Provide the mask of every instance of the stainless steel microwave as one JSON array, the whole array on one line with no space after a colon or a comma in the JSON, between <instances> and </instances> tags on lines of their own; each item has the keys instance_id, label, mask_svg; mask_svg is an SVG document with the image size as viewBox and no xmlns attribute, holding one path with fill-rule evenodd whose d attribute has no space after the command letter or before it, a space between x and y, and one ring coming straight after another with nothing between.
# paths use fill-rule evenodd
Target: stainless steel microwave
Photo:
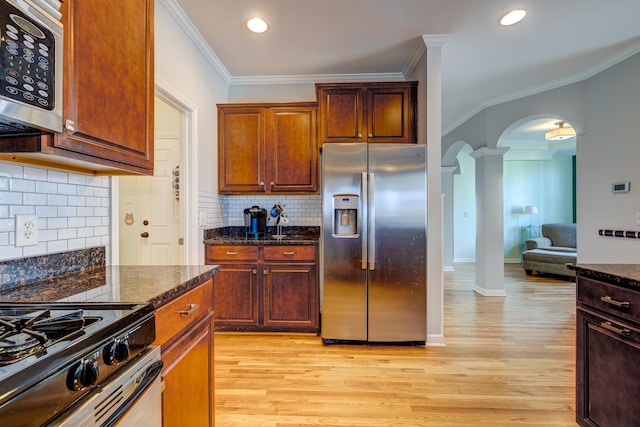
<instances>
[{"instance_id":1,"label":"stainless steel microwave","mask_svg":"<svg viewBox=\"0 0 640 427\"><path fill-rule=\"evenodd\" d=\"M0 0L0 65L1 69L0 84L0 137L40 134L44 132L62 132L62 99L63 29L59 13L55 7L57 0Z\"/></svg>"}]
</instances>

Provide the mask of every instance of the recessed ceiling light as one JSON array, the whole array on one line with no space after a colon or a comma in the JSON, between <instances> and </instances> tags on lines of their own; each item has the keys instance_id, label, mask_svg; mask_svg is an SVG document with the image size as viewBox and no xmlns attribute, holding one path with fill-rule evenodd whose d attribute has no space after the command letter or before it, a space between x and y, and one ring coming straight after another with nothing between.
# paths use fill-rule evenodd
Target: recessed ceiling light
<instances>
[{"instance_id":1,"label":"recessed ceiling light","mask_svg":"<svg viewBox=\"0 0 640 427\"><path fill-rule=\"evenodd\" d=\"M263 19L256 17L247 21L247 27L252 31L256 33L261 33L265 32L268 28L268 25Z\"/></svg>"},{"instance_id":2,"label":"recessed ceiling light","mask_svg":"<svg viewBox=\"0 0 640 427\"><path fill-rule=\"evenodd\" d=\"M525 17L527 12L523 9L515 9L508 12L500 18L499 23L504 26L509 26L517 23L521 21Z\"/></svg>"}]
</instances>

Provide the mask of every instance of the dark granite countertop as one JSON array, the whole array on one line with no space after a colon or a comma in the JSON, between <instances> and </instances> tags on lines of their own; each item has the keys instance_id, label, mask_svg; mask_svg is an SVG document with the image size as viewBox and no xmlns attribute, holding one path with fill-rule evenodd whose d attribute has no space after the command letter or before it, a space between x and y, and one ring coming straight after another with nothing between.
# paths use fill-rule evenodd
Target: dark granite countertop
<instances>
[{"instance_id":1,"label":"dark granite countertop","mask_svg":"<svg viewBox=\"0 0 640 427\"><path fill-rule=\"evenodd\" d=\"M640 289L640 264L577 264L574 268L578 276L587 277L598 280L619 285L624 287L631 288Z\"/></svg>"},{"instance_id":2,"label":"dark granite countertop","mask_svg":"<svg viewBox=\"0 0 640 427\"><path fill-rule=\"evenodd\" d=\"M212 277L220 268L216 265L204 266L95 266L53 278L49 278L38 282L0 290L0 302L51 302L55 301L78 302L122 302L149 303L157 308L174 299L196 285Z\"/></svg>"},{"instance_id":3,"label":"dark granite countertop","mask_svg":"<svg viewBox=\"0 0 640 427\"><path fill-rule=\"evenodd\" d=\"M205 230L204 245L225 244L264 245L318 245L320 237L320 227L307 227L293 226L291 227L283 227L281 232L283 237L279 238L275 237L276 231L276 227L267 227L266 236L261 238L254 238L245 236L244 227L226 227L217 229Z\"/></svg>"}]
</instances>

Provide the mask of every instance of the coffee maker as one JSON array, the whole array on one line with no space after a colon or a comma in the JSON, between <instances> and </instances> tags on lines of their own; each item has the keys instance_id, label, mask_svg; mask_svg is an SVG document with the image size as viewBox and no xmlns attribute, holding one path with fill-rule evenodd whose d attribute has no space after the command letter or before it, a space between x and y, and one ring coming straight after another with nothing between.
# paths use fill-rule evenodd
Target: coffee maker
<instances>
[{"instance_id":1,"label":"coffee maker","mask_svg":"<svg viewBox=\"0 0 640 427\"><path fill-rule=\"evenodd\" d=\"M248 238L252 238L257 239L265 236L267 214L267 210L258 206L251 206L253 207L244 209L244 214L245 236Z\"/></svg>"}]
</instances>

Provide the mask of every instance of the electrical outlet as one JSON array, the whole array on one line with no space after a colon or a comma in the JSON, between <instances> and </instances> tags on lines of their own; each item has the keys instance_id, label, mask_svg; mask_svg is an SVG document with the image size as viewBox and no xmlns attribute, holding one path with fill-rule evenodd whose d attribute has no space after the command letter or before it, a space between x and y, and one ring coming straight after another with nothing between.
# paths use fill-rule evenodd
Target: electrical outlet
<instances>
[{"instance_id":1,"label":"electrical outlet","mask_svg":"<svg viewBox=\"0 0 640 427\"><path fill-rule=\"evenodd\" d=\"M38 219L37 215L29 215L19 214L15 216L16 221L15 232L15 246L29 246L38 244Z\"/></svg>"}]
</instances>

